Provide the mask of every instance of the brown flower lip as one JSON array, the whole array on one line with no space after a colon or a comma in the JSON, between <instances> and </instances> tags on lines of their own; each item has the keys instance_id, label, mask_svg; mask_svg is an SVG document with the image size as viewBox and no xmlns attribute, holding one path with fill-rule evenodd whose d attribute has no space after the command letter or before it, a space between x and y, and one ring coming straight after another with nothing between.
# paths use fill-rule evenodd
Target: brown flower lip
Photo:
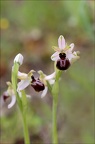
<instances>
[{"instance_id":1,"label":"brown flower lip","mask_svg":"<svg viewBox=\"0 0 95 144\"><path fill-rule=\"evenodd\" d=\"M70 67L70 63L69 59L66 58L66 54L64 53L60 53L59 55L60 59L58 61L57 59L56 67L60 70L66 70Z\"/></svg>"},{"instance_id":2,"label":"brown flower lip","mask_svg":"<svg viewBox=\"0 0 95 144\"><path fill-rule=\"evenodd\" d=\"M10 97L8 95L3 94L3 100L5 101Z\"/></svg>"},{"instance_id":3,"label":"brown flower lip","mask_svg":"<svg viewBox=\"0 0 95 144\"><path fill-rule=\"evenodd\" d=\"M32 80L31 82L31 86L35 89L35 91L39 92L44 90L45 88L44 84L41 82L39 78L36 78L35 80L34 76L31 76Z\"/></svg>"}]
</instances>

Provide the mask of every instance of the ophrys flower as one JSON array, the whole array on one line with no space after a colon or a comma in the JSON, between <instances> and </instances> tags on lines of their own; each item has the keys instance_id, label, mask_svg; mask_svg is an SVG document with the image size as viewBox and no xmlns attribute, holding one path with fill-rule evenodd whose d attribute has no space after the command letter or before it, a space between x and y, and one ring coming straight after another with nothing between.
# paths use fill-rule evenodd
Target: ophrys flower
<instances>
[{"instance_id":1,"label":"ophrys flower","mask_svg":"<svg viewBox=\"0 0 95 144\"><path fill-rule=\"evenodd\" d=\"M61 35L58 39L58 47L53 46L55 47L52 48L56 51L51 57L51 59L54 61L56 61L56 65L58 69L63 70L65 70L69 68L72 63L73 62L79 58L79 55L78 57L77 52L73 51L75 52L72 52L74 47L74 43L73 43L68 46L65 41L64 37Z\"/></svg>"},{"instance_id":2,"label":"ophrys flower","mask_svg":"<svg viewBox=\"0 0 95 144\"><path fill-rule=\"evenodd\" d=\"M36 72L33 70L31 70L28 74L24 73L18 72L18 78L21 80L18 84L17 92L18 91L24 90L28 85L31 85L35 90L35 91L39 92L44 90L45 88L43 81L42 83L41 80L39 78L35 78L33 74L33 72Z\"/></svg>"}]
</instances>

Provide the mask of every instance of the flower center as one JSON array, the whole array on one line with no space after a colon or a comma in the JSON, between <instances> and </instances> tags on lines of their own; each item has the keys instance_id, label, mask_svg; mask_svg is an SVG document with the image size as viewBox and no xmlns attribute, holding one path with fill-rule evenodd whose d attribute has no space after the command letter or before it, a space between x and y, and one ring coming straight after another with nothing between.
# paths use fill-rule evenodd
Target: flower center
<instances>
[{"instance_id":1,"label":"flower center","mask_svg":"<svg viewBox=\"0 0 95 144\"><path fill-rule=\"evenodd\" d=\"M66 54L64 53L60 53L59 56L61 59L65 59L66 58Z\"/></svg>"}]
</instances>

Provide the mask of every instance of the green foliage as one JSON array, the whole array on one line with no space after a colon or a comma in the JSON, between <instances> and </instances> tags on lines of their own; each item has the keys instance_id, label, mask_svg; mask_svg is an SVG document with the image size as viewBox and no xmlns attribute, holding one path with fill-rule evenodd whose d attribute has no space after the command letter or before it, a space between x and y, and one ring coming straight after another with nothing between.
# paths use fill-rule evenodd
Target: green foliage
<instances>
[{"instance_id":1,"label":"green foliage","mask_svg":"<svg viewBox=\"0 0 95 144\"><path fill-rule=\"evenodd\" d=\"M72 18L74 18L74 20L80 30L81 27L84 32L85 30L86 35L87 33L92 40L94 36L93 29L92 21L91 19L93 16L90 10L91 10L91 6L90 8L89 3L86 3L88 2L84 0L83 2L83 0L77 1L69 1L71 0L63 2L66 4L67 10Z\"/></svg>"}]
</instances>

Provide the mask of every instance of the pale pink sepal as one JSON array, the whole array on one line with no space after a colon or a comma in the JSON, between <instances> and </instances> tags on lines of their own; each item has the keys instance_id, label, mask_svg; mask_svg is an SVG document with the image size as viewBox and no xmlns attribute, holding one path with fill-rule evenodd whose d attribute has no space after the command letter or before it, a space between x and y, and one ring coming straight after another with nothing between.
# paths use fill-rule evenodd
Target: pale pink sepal
<instances>
[{"instance_id":1,"label":"pale pink sepal","mask_svg":"<svg viewBox=\"0 0 95 144\"><path fill-rule=\"evenodd\" d=\"M30 84L30 80L26 79L27 80L21 80L18 84L17 92L18 91L20 91L24 89Z\"/></svg>"},{"instance_id":2,"label":"pale pink sepal","mask_svg":"<svg viewBox=\"0 0 95 144\"><path fill-rule=\"evenodd\" d=\"M59 54L60 53L56 52L51 56L51 60L56 61L59 59Z\"/></svg>"},{"instance_id":3,"label":"pale pink sepal","mask_svg":"<svg viewBox=\"0 0 95 144\"><path fill-rule=\"evenodd\" d=\"M64 49L66 44L65 45L65 40L63 36L61 34L60 37L58 39L58 45L60 49Z\"/></svg>"}]
</instances>

